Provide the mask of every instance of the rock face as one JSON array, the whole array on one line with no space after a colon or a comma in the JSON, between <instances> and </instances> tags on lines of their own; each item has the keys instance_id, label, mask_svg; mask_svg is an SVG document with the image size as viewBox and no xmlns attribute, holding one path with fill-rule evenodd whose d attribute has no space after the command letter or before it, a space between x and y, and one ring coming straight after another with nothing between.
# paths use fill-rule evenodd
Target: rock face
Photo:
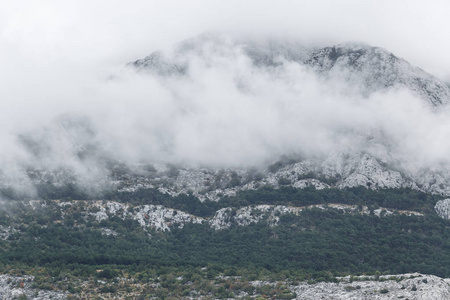
<instances>
[{"instance_id":1,"label":"rock face","mask_svg":"<svg viewBox=\"0 0 450 300\"><path fill-rule=\"evenodd\" d=\"M392 159L382 154L378 159L370 154L354 152L350 153L336 152L325 158L308 158L298 162L289 162L277 161L270 165L266 169L256 170L211 169L190 167L181 167L176 177L169 177L163 171L151 179L130 176L126 185L122 187L120 191L131 192L141 188L158 188L160 192L166 193L173 196L190 193L202 200L211 200L216 201L225 196L233 196L239 191L256 189L262 186L270 186L276 188L284 186L292 186L296 188L314 187L315 189L356 187L361 186L372 189L385 188L410 188L427 192L442 194L450 193L447 186L436 183L436 176L431 176L426 179L420 177L419 173L400 172L392 169L384 162ZM159 182L167 182L166 187L161 187Z\"/></svg>"},{"instance_id":2,"label":"rock face","mask_svg":"<svg viewBox=\"0 0 450 300\"><path fill-rule=\"evenodd\" d=\"M331 76L335 74L343 75L347 81L354 83L359 87L362 93L378 91L397 86L409 89L436 106L448 102L450 98L450 93L447 86L429 74L418 68L411 66L408 62L381 48L371 46L358 43L348 43L324 48L313 52L311 56L305 63L313 67L317 72Z\"/></svg>"},{"instance_id":3,"label":"rock face","mask_svg":"<svg viewBox=\"0 0 450 300\"><path fill-rule=\"evenodd\" d=\"M450 280L430 275L424 275L416 273L414 274L407 274L391 276L380 276L380 281L366 280L363 278L355 278L359 281L354 281L350 282L349 277L338 283L326 283L308 284L304 283L291 288L297 295L296 299L315 299L336 300L340 299L344 300L377 299L398 299L425 300L434 299L439 300L450 299Z\"/></svg>"},{"instance_id":4,"label":"rock face","mask_svg":"<svg viewBox=\"0 0 450 300\"><path fill-rule=\"evenodd\" d=\"M182 228L185 224L190 223L199 224L203 222L202 218L195 216L179 210L164 207L160 205L147 205L135 206L133 207L127 204L110 201L96 201L92 203L85 201L77 201L78 209L80 209L86 217L90 216L94 216L97 222L101 222L102 220L106 220L111 217L118 217L122 219L132 219L137 221L144 228L150 228L163 231L170 231L171 228ZM72 202L61 202L59 205L63 207L72 205ZM115 233L105 228L102 233L110 235ZM65 213L61 210L63 220Z\"/></svg>"}]
</instances>

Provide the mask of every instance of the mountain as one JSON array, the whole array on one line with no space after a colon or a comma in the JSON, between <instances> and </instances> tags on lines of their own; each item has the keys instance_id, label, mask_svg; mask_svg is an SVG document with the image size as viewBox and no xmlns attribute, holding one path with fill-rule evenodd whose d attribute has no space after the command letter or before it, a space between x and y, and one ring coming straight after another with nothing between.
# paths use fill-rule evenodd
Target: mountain
<instances>
[{"instance_id":1,"label":"mountain","mask_svg":"<svg viewBox=\"0 0 450 300\"><path fill-rule=\"evenodd\" d=\"M116 144L96 127L96 122L85 116L62 115L47 127L17 135L18 145L26 155L12 168L6 168L0 174L0 187L5 198L38 197L63 197L75 189L81 190L78 196L98 194L110 189L126 192L144 188L153 188L173 196L191 194L203 201L207 199L217 201L226 196L234 196L238 191L255 190L263 186L278 187L290 186L297 188L314 187L318 189L363 187L371 189L398 188L409 188L429 193L450 196L450 163L442 159L433 161L418 159L419 154L405 149L405 144L414 149L420 140L411 135L410 140L400 141L403 136L396 133L394 128L386 128L381 117L373 128L360 128L350 122L341 129L339 122L324 129L329 136L324 142L335 144L317 152L322 140L308 152L301 145L309 146L310 140L296 140L295 133L303 128L292 128L293 137L287 136L288 146L286 150L281 147L262 162L248 166L234 164L218 166L179 160L152 161L151 154L142 161L130 161L116 154ZM282 87L296 87L286 97L294 97L294 102L280 102L279 106L296 104L296 92L300 93L298 101L314 101L301 94L314 77L313 84L319 85L318 89L328 91L327 97L350 96L349 110L371 101L372 96L384 97L393 91L402 90L421 99L424 106L418 113L433 117L445 110L450 99L450 88L438 79L384 49L361 43L347 43L326 47L306 47L296 42L279 40L260 41L208 34L179 43L170 51L158 51L127 65L133 70L139 72L145 78L160 80L165 87L180 83L186 87L203 75L198 75L199 69L218 71L236 66L231 72L231 82L238 93L252 96L260 87L250 82L254 76L258 82L262 76L266 85L273 81L284 80ZM172 148L176 137L173 132L164 133L164 128L154 128L153 148L160 147L170 159L173 152L184 151ZM178 91L174 90L176 105L181 105L175 112L183 117L193 113L192 108ZM263 146L270 150L279 146L258 140L254 146L240 146L251 156L253 152L269 150L257 148ZM320 126L317 134L312 130L306 138L314 139L322 133ZM240 137L233 127L228 133L228 138ZM396 99L390 99L384 108L388 113ZM215 145L204 144L212 153ZM245 137L250 138L260 133L256 131ZM264 126L264 120L253 129ZM276 101L265 109L278 105ZM338 99L337 110L343 101ZM296 89L297 83L306 85ZM407 110L406 106L399 109Z\"/></svg>"},{"instance_id":2,"label":"mountain","mask_svg":"<svg viewBox=\"0 0 450 300\"><path fill-rule=\"evenodd\" d=\"M253 190L266 186L277 188L287 186L297 188L314 187L318 189L363 187L371 189L408 188L435 194L450 196L450 164L444 156L431 160L415 150L429 147L420 140L437 131L435 127L415 129L423 134L417 138L408 128L414 121L407 125L399 135L397 128L383 124L385 115L377 116L372 127L359 126L349 118L340 119L321 129L324 120L312 129L293 126L309 125L306 121L293 124L279 122L286 116L277 116L272 125L282 124L279 131L271 135L264 120L253 125L251 134L240 136L229 120L216 120L221 115L211 116L210 123L197 124L194 140L204 139L199 156L213 155L216 159L213 164L172 159L185 150L183 143L174 149L175 141L185 139L184 133L165 132L165 127L151 127L150 136L138 137L139 141L150 137L152 148L162 149L155 155L167 157L163 160L152 160L152 154L140 161L131 161L115 152L127 142L111 141L109 132L102 132L95 120L82 116L66 114L59 117L46 127L17 135L18 146L24 154L13 168L5 168L0 174L0 187L5 198L38 197L63 197L75 192L77 198L97 195L109 190L128 192L152 187L173 196L191 194L203 201L207 199L217 201L226 196L234 196L238 191ZM131 70L140 73L143 79L158 80L174 97L174 105L179 106L172 112L175 122L177 114L184 123L185 116L195 115L194 123L202 118L208 104L195 102L196 95L183 99L183 89L208 76L226 76L234 92L245 96L246 101L254 101L275 89L274 96L268 95L269 107L262 102L264 110L287 106L279 114L293 113L289 121L296 121L296 113L301 109L312 109L310 113L302 114L297 118L311 118L308 122L315 122L314 116L320 109L336 100L335 110L343 103L348 111L373 102L371 97L388 98L390 102L374 109L385 109L388 115L391 108L407 111L416 109L418 114L438 119L450 100L450 88L440 80L384 49L361 43L347 43L326 47L306 47L299 43L283 40L266 41L234 38L227 36L206 34L182 42L169 51L158 51L127 65ZM244 162L256 153L275 152L252 164L219 163L223 155L234 151L238 155L241 148L246 154L240 163ZM227 140L222 138L217 146L207 140L224 129L231 144L240 139L240 147L214 155L215 147L227 146ZM308 85L315 85L332 101L315 104L317 95L308 98ZM423 107L410 108L403 98L414 97L421 99ZM278 88L292 88L282 97L293 98L287 102L270 97L277 97ZM216 126L206 139L202 134L209 126ZM275 138L284 130L290 130L283 141ZM269 131L269 135L258 137L260 131ZM301 105L302 101L308 104L290 109L288 105ZM296 132L310 131L298 138ZM246 123L239 119L233 119L245 127ZM369 113L380 114L369 106ZM288 146L277 146L276 141L282 142ZM317 138L315 147L308 145ZM208 83L201 82L196 89ZM227 73L220 75L223 68ZM397 122L394 115L393 124Z\"/></svg>"},{"instance_id":3,"label":"mountain","mask_svg":"<svg viewBox=\"0 0 450 300\"><path fill-rule=\"evenodd\" d=\"M448 103L450 96L450 91L446 85L433 76L416 67L413 66L406 61L383 49L362 44L349 43L324 48L313 52L310 57L305 63L313 68L319 73L325 74L329 76L336 72L344 74L346 80L350 82L358 84L362 87L366 87L370 92L377 91L394 87L403 87L412 91L435 106Z\"/></svg>"},{"instance_id":4,"label":"mountain","mask_svg":"<svg viewBox=\"0 0 450 300\"><path fill-rule=\"evenodd\" d=\"M213 68L217 57L231 57L240 63L242 59L249 62L260 72L283 74L291 65L297 65L318 78L325 88L339 82L338 92L356 94L356 98L364 100L372 95L387 93L394 90L405 90L423 100L424 103L439 112L445 109L450 100L450 88L440 80L380 47L375 47L362 43L346 43L322 48L314 47L305 47L295 42L279 41L260 41L235 39L207 34L179 43L171 53L156 52L144 58L128 64L140 72L154 74L166 80L188 77L199 61ZM314 186L318 188L335 187L339 188L363 186L370 189L387 188L410 188L437 194L450 195L450 188L447 183L450 179L449 164L443 161L433 164L421 164L417 161L407 158L400 142L382 130L367 132L357 130L353 132L347 131L344 135L350 142L335 148L323 155L291 155L253 171L233 169L224 170L202 169L192 168L186 165L180 168L179 176L172 179L173 184L160 189L174 195L190 191L202 199L219 199L221 195L233 194L238 190L252 189L265 185L275 186L290 185L297 187ZM150 187L158 187L158 184L146 183ZM218 174L222 174L222 179L217 180ZM256 179L251 177L257 173ZM163 176L164 180L172 180ZM335 135L340 138L339 132Z\"/></svg>"},{"instance_id":5,"label":"mountain","mask_svg":"<svg viewBox=\"0 0 450 300\"><path fill-rule=\"evenodd\" d=\"M139 84L130 86L139 90L156 89L155 93L143 93L146 102L131 102L112 118L117 127L107 123L108 105L102 115L61 114L45 126L14 134L15 145L0 171L0 297L22 299L116 299L179 298L188 299L235 298L308 299L320 297L324 299L448 299L450 272L450 226L450 162L447 158L447 108L450 98L449 88L438 79L384 49L360 43L347 43L326 47L308 47L296 42L279 40L261 41L214 35L204 35L181 43L171 50L154 52L147 57L129 64L126 73ZM127 90L126 99L137 94Z\"/></svg>"},{"instance_id":6,"label":"mountain","mask_svg":"<svg viewBox=\"0 0 450 300\"><path fill-rule=\"evenodd\" d=\"M304 47L296 43L277 41L258 42L245 40L231 40L223 39L214 35L205 34L199 37L185 41L176 46L174 53L167 55L159 51L155 52L144 58L129 64L141 71L154 72L161 76L188 76L190 65L189 61L192 56L202 59L207 59L208 51L218 55L228 55L234 51L241 51L255 65L262 68L274 68L281 67L285 64L294 62L307 67L324 78L342 77L349 85L357 86L362 95L367 96L374 92L386 90L390 88L405 88L416 94L435 107L450 102L450 90L447 85L432 75L427 73L421 69L413 66L405 60L396 56L383 48L375 47L362 43L345 43L324 48Z\"/></svg>"}]
</instances>

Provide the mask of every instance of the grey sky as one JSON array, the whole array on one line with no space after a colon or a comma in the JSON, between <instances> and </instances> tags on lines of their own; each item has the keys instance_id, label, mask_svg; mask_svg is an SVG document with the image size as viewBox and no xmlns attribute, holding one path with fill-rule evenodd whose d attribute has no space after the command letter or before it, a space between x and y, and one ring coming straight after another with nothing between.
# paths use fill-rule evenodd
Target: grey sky
<instances>
[{"instance_id":1,"label":"grey sky","mask_svg":"<svg viewBox=\"0 0 450 300\"><path fill-rule=\"evenodd\" d=\"M403 0L397 1L382 0L350 1L317 0L311 1L270 1L264 0L242 1L172 1L125 1L121 0L73 1L13 1L3 0L0 11L0 41L2 64L15 66L19 63L35 64L65 61L79 66L113 62L119 64L144 56L154 50L207 31L245 31L254 34L286 35L308 41L312 40L328 44L357 40L383 47L441 77L447 77L450 73L450 42L448 37L450 2L444 0L428 1Z\"/></svg>"}]
</instances>

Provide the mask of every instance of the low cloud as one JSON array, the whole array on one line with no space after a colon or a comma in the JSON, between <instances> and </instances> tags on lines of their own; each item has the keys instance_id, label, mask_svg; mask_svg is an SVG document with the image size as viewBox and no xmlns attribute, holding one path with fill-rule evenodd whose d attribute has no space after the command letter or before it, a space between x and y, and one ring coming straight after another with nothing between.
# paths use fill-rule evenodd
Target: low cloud
<instances>
[{"instance_id":1,"label":"low cloud","mask_svg":"<svg viewBox=\"0 0 450 300\"><path fill-rule=\"evenodd\" d=\"M133 5L123 5L117 1L80 1L78 5L51 1L35 4L25 0L7 4L0 14L1 65L0 81L6 83L0 87L0 162L3 180L28 185L23 169L70 169L82 180L89 183L105 176L104 167L109 161L180 163L214 167L246 167L268 163L285 154L300 154L304 156L326 157L330 152L350 149L369 152L383 161L389 160L404 169L415 170L448 164L450 118L448 109L432 110L424 101L407 90L395 89L373 93L367 96L337 75L325 79L300 64L284 61L282 66L275 68L256 67L242 50L242 45L225 41L220 49L208 48L200 55L192 53L184 58L190 66L186 76L163 76L137 71L125 64L160 49L170 58L170 45L208 30L223 30L264 40L269 37L305 45L327 46L350 40L359 40L385 48L444 79L448 78L450 63L447 54L450 46L441 39L446 33L448 3L441 1L433 7L418 4L414 6L405 1L370 1L363 4L345 0L338 8L333 1L295 4L284 2L256 1L233 3L218 1L181 4L177 1L168 1L164 4L154 1L138 1ZM423 22L412 22L417 17Z\"/></svg>"},{"instance_id":2,"label":"low cloud","mask_svg":"<svg viewBox=\"0 0 450 300\"><path fill-rule=\"evenodd\" d=\"M52 96L36 118L28 117L19 126L14 119L2 132L8 146L2 149L2 155L9 164L16 162L41 169L67 167L81 173L94 174L96 160L107 158L131 163L142 162L182 163L218 167L246 167L266 163L284 154L296 154L322 156L345 147L359 147L359 151L366 151L367 143L354 144L360 139L369 137L391 145L392 155L408 163L424 164L446 161L450 145L445 138L450 128L446 110L440 112L432 111L423 99L418 98L406 90L394 89L371 94L367 97L338 74L326 79L298 63L283 61L283 65L269 68L256 66L242 50L242 45L230 43L219 48L208 46L203 48L200 54L194 52L183 57L190 68L184 76L161 76L151 72L137 72L131 67L121 67L102 79L83 78L77 82L83 85L78 91L71 85L67 91L76 91L65 96L60 89L54 94L61 98L62 106Z\"/></svg>"}]
</instances>

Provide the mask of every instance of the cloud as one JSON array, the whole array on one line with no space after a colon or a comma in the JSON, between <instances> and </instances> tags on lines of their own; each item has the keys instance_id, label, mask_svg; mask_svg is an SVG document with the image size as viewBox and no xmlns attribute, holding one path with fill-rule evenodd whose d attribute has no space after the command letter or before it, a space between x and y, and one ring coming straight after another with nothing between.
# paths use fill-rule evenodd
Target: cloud
<instances>
[{"instance_id":1,"label":"cloud","mask_svg":"<svg viewBox=\"0 0 450 300\"><path fill-rule=\"evenodd\" d=\"M201 53L185 54L190 68L186 77L162 76L135 72L130 69L119 69L116 77L98 83L82 102L78 103L74 95L68 95L69 103L63 105L54 118L49 118L42 131L33 127L28 129L29 142L24 146L36 144L41 150L31 149L31 153L45 165L53 163L71 165L80 148L94 146L106 155L125 161L140 161L185 162L219 166L233 166L258 164L286 153L325 154L340 146L340 139L345 135L366 135L377 130L383 130L396 139L402 138L414 128L408 128L408 120L432 113L421 105L421 101L403 91L394 91L390 93L376 94L367 99L357 90L348 89L349 83L341 80L339 74L327 81L300 64L284 62L283 66L275 69L255 67L239 44L227 43L225 39L218 49L215 44L206 43ZM74 105L75 117L71 115L58 117L69 105Z\"/></svg>"},{"instance_id":2,"label":"cloud","mask_svg":"<svg viewBox=\"0 0 450 300\"><path fill-rule=\"evenodd\" d=\"M187 78L165 78L135 73L123 65L159 49L169 52L172 44L208 31L224 31L239 35L263 39L276 37L281 40L294 40L305 45L325 45L356 40L383 47L446 80L450 73L449 43L445 38L449 22L445 13L450 8L446 1L438 1L432 6L425 3L405 1L263 1L79 1L72 3L57 1L15 1L6 4L0 13L0 82L0 114L1 164L4 170L17 170L24 166L45 167L67 166L83 175L101 176L103 167L95 162L104 157L130 162L145 161L180 162L218 166L238 166L258 164L283 154L325 155L331 151L348 146L361 136L373 136L377 139L387 138L391 143L389 151L406 165L415 164L422 166L448 160L448 112L434 113L423 106L422 101L405 91L392 91L363 98L337 78L324 84L322 79L296 63L286 63L281 69L269 71L254 67L238 46L228 45L218 52L207 52L201 57L193 55L189 57L190 70ZM376 151L361 144L359 150Z\"/></svg>"}]
</instances>

